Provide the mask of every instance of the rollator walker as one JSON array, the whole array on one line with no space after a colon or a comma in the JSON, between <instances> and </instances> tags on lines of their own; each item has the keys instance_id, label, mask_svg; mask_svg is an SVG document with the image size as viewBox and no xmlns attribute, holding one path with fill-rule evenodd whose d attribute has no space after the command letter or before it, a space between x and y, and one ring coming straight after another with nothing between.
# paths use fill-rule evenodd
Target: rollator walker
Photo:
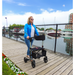
<instances>
[{"instance_id":1,"label":"rollator walker","mask_svg":"<svg viewBox=\"0 0 75 75\"><path fill-rule=\"evenodd\" d=\"M30 42L30 50L29 48L30 52L30 59L26 59L28 58L24 57L24 61L26 64L28 60L32 61L31 62L32 67L35 68L36 64L35 66L35 60L33 60L33 58L36 59L38 58L39 60L41 56L42 58L44 55L44 59L43 59L45 64L46 62L47 64L48 60L46 54L46 50L44 49L43 42L45 39L45 35L43 34L44 35L35 36L35 37L31 37L29 38ZM32 48L31 46L31 42L33 38L36 40L38 40L42 41L42 47L38 47Z\"/></svg>"}]
</instances>

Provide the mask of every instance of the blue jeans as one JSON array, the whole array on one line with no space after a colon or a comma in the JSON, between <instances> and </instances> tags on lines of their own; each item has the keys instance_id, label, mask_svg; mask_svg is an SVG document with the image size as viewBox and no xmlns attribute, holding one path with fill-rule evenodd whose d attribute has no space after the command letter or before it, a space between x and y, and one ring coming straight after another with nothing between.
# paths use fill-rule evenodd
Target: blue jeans
<instances>
[{"instance_id":1,"label":"blue jeans","mask_svg":"<svg viewBox=\"0 0 75 75\"><path fill-rule=\"evenodd\" d=\"M25 38L25 42L28 48L27 52L27 55L31 56L30 55L30 49L29 51L30 47L30 40L26 39ZM33 39L31 42L31 47L33 43Z\"/></svg>"}]
</instances>

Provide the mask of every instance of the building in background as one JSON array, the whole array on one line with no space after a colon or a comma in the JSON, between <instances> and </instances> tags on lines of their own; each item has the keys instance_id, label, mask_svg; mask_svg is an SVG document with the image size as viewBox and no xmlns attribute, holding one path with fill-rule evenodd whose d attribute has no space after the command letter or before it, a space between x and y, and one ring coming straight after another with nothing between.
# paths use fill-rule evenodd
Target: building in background
<instances>
[{"instance_id":1,"label":"building in background","mask_svg":"<svg viewBox=\"0 0 75 75\"><path fill-rule=\"evenodd\" d=\"M73 23L73 14L72 12L69 16L69 23ZM65 25L65 29L69 29L73 30L73 24L69 25Z\"/></svg>"},{"instance_id":2,"label":"building in background","mask_svg":"<svg viewBox=\"0 0 75 75\"><path fill-rule=\"evenodd\" d=\"M65 29L63 31L62 29L61 36L69 37L72 37L73 35L73 24L68 24L70 25L65 25ZM72 12L69 16L69 23L73 23L73 14Z\"/></svg>"}]
</instances>

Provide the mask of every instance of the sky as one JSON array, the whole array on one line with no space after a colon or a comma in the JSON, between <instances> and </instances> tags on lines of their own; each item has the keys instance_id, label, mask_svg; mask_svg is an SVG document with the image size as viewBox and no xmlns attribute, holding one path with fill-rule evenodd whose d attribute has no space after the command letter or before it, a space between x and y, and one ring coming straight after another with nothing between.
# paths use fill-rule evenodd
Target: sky
<instances>
[{"instance_id":1,"label":"sky","mask_svg":"<svg viewBox=\"0 0 75 75\"><path fill-rule=\"evenodd\" d=\"M48 24L63 23L68 23L69 21L69 17L70 13L73 13L73 1L71 0L2 0L2 26L9 26L11 24L15 24L13 23L17 24L21 24L25 25L27 22L27 20L29 16L33 16L34 20L34 24L37 25L44 24ZM58 27L64 29L64 25L63 27L61 26ZM5 17L7 17L7 21L6 22Z\"/></svg>"}]
</instances>

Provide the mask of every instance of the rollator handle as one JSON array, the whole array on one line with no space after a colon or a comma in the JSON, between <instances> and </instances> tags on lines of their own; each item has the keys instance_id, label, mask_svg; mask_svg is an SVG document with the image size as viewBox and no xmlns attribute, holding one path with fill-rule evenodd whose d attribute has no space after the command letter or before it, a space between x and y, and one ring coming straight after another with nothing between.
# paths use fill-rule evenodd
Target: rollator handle
<instances>
[{"instance_id":1,"label":"rollator handle","mask_svg":"<svg viewBox=\"0 0 75 75\"><path fill-rule=\"evenodd\" d=\"M30 43L34 37L29 37Z\"/></svg>"}]
</instances>

